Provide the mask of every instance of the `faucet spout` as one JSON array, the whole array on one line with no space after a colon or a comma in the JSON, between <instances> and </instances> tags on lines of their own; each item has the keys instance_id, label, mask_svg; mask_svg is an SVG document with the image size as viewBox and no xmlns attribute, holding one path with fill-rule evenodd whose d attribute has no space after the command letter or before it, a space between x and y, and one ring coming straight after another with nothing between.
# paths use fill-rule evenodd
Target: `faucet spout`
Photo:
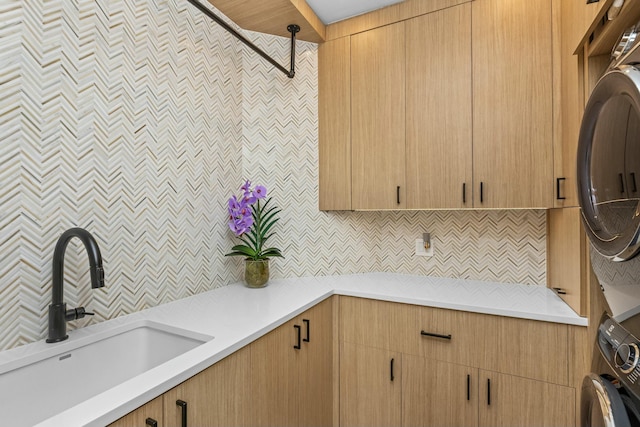
<instances>
[{"instance_id":1,"label":"faucet spout","mask_svg":"<svg viewBox=\"0 0 640 427\"><path fill-rule=\"evenodd\" d=\"M66 321L83 317L87 314L83 307L67 310L63 298L64 272L64 257L67 246L71 239L75 237L79 238L83 244L88 254L90 267L91 283L91 287L95 289L104 286L104 271L102 265L102 259L99 247L93 236L87 231L81 228L71 228L63 233L58 240L55 248L53 257L52 292L52 303L49 307L49 333L46 342L50 343L62 341L68 338L66 331Z\"/></svg>"}]
</instances>

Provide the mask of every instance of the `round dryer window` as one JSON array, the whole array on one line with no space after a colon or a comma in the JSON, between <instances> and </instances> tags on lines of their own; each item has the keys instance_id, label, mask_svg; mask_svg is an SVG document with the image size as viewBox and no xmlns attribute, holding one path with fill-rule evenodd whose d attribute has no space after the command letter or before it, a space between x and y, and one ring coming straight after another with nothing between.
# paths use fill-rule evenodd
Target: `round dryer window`
<instances>
[{"instance_id":1,"label":"round dryer window","mask_svg":"<svg viewBox=\"0 0 640 427\"><path fill-rule=\"evenodd\" d=\"M632 65L623 65L605 74L596 85L587 105L581 126L578 153L578 195L587 234L596 250L604 256L615 261L624 261L636 255L640 249L640 209L638 203L640 199L640 71Z\"/></svg>"}]
</instances>

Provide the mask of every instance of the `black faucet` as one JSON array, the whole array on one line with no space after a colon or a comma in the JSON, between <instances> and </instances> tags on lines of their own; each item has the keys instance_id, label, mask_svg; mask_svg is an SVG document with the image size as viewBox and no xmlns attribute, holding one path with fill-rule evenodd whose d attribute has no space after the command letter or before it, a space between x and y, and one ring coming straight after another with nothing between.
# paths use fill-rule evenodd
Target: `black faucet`
<instances>
[{"instance_id":1,"label":"black faucet","mask_svg":"<svg viewBox=\"0 0 640 427\"><path fill-rule=\"evenodd\" d=\"M95 289L104 286L104 271L102 265L102 257L97 242L89 232L81 228L71 228L63 233L58 240L54 251L53 260L52 295L52 303L49 307L49 319L47 344L62 341L68 338L66 331L66 322L94 314L85 311L84 307L80 307L67 310L63 298L64 270L64 257L66 248L70 240L74 237L78 237L84 245L89 257L91 281L91 287Z\"/></svg>"}]
</instances>

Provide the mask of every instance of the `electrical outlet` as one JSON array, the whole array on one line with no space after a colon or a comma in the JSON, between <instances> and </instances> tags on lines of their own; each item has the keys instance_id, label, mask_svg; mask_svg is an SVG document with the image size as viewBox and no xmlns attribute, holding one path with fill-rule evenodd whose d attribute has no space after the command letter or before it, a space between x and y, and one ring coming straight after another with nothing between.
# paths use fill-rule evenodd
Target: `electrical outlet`
<instances>
[{"instance_id":1,"label":"electrical outlet","mask_svg":"<svg viewBox=\"0 0 640 427\"><path fill-rule=\"evenodd\" d=\"M428 249L425 248L424 240L422 239L416 239L415 244L415 255L418 256L426 256L430 257L433 256L433 242L432 240L430 245Z\"/></svg>"}]
</instances>

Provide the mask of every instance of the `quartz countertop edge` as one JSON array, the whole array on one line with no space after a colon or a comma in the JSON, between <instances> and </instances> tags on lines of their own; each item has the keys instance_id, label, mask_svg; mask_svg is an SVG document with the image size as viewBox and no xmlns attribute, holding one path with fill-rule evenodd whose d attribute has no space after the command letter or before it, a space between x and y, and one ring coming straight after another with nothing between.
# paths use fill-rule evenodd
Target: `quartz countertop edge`
<instances>
[{"instance_id":1,"label":"quartz countertop edge","mask_svg":"<svg viewBox=\"0 0 640 427\"><path fill-rule=\"evenodd\" d=\"M211 336L213 339L177 357L81 403L38 424L37 427L69 426L103 426L116 420L250 343L332 295L353 296L395 302L583 326L587 326L587 319L579 316L552 291L545 287L386 273L366 273L349 275L280 279L271 280L267 287L260 289L249 289L240 283L236 283L138 312L69 332L69 341L112 329L134 321L147 320ZM19 358L30 357L53 348L42 341L0 352L0 367Z\"/></svg>"}]
</instances>

